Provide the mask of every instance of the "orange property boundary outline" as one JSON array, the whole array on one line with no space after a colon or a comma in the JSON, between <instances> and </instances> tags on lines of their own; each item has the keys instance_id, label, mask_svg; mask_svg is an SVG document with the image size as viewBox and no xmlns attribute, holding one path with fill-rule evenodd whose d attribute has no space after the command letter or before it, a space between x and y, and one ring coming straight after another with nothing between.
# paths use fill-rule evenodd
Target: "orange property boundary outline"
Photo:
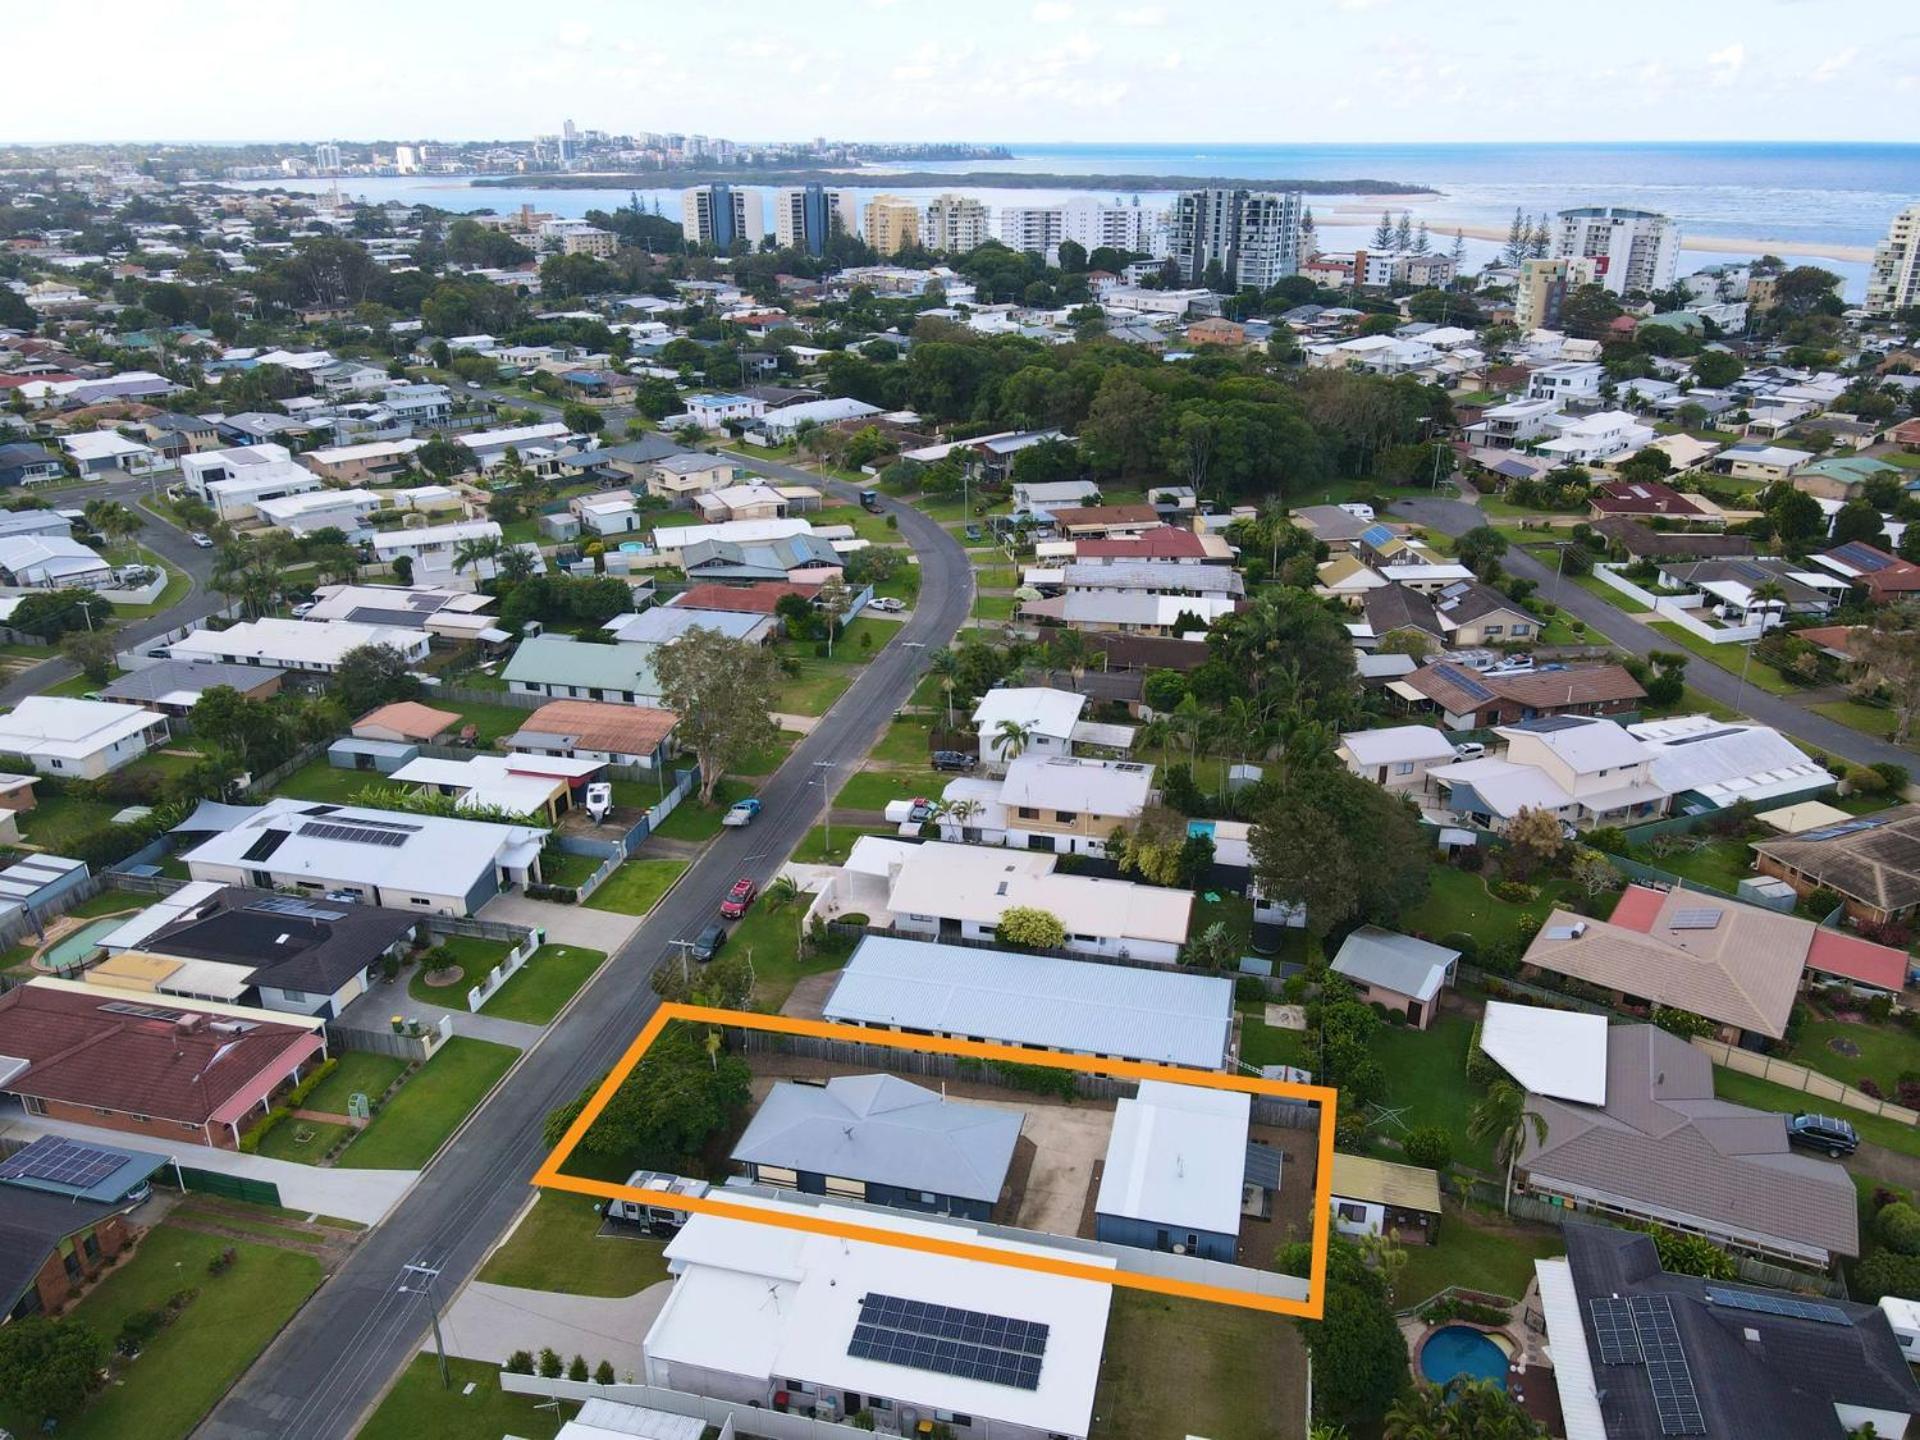
<instances>
[{"instance_id":1,"label":"orange property boundary outline","mask_svg":"<svg viewBox=\"0 0 1920 1440\"><path fill-rule=\"evenodd\" d=\"M1315 1320L1323 1313L1331 1219L1331 1177L1337 1092L1333 1088L1116 1059L1110 1060L699 1006L665 1002L644 1026L532 1178L534 1186L606 1199L617 1199L1052 1274ZM676 1020L1137 1079L1150 1079L1313 1102L1321 1105L1308 1297L1303 1301L1255 1294L1233 1288L1097 1267L1070 1259L1016 1253L986 1245L907 1234L799 1210L789 1214L711 1197L667 1196L625 1185L561 1173L563 1165L618 1089L668 1023Z\"/></svg>"}]
</instances>

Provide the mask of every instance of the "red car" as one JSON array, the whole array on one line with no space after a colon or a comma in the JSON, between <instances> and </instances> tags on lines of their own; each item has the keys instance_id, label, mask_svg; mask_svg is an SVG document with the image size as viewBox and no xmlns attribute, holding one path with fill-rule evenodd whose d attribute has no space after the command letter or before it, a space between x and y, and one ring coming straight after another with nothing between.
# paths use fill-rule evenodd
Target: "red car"
<instances>
[{"instance_id":1,"label":"red car","mask_svg":"<svg viewBox=\"0 0 1920 1440\"><path fill-rule=\"evenodd\" d=\"M751 879L743 877L735 882L720 906L720 914L726 919L737 919L743 916L746 910L757 894L757 886Z\"/></svg>"}]
</instances>

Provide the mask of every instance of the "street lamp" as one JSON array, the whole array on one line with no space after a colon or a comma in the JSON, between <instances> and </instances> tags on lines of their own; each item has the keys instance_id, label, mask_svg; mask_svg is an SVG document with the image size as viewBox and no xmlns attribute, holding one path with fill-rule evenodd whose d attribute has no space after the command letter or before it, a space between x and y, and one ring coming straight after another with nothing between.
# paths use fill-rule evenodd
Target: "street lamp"
<instances>
[{"instance_id":1,"label":"street lamp","mask_svg":"<svg viewBox=\"0 0 1920 1440\"><path fill-rule=\"evenodd\" d=\"M834 763L830 761L816 761L813 768L819 773L814 782L820 785L822 789L823 840L823 847L827 857L831 856L831 794L829 784Z\"/></svg>"}]
</instances>

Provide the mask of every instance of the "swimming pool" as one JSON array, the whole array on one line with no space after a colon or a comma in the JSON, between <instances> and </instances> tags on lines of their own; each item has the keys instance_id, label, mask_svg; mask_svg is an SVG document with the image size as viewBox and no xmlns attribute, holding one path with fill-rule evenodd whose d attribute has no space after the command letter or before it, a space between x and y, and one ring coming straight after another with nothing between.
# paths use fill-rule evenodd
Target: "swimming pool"
<instances>
[{"instance_id":1,"label":"swimming pool","mask_svg":"<svg viewBox=\"0 0 1920 1440\"><path fill-rule=\"evenodd\" d=\"M1446 1325L1428 1334L1419 1354L1419 1369L1426 1379L1440 1386L1459 1376L1490 1382L1502 1390L1506 1388L1508 1357L1499 1345L1479 1330L1463 1325Z\"/></svg>"},{"instance_id":2,"label":"swimming pool","mask_svg":"<svg viewBox=\"0 0 1920 1440\"><path fill-rule=\"evenodd\" d=\"M94 920L59 940L45 951L41 962L53 969L63 969L76 966L89 957L98 947L100 938L119 928L131 915L122 915Z\"/></svg>"}]
</instances>

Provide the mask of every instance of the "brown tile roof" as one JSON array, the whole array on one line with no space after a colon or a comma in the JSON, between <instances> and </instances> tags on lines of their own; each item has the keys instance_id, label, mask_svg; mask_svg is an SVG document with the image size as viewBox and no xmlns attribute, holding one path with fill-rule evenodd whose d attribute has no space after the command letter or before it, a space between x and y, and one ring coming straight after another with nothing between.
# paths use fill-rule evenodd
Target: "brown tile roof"
<instances>
[{"instance_id":1,"label":"brown tile roof","mask_svg":"<svg viewBox=\"0 0 1920 1440\"><path fill-rule=\"evenodd\" d=\"M1128 526L1158 523L1159 513L1149 504L1054 508L1050 512L1055 522L1061 528L1104 525Z\"/></svg>"},{"instance_id":2,"label":"brown tile roof","mask_svg":"<svg viewBox=\"0 0 1920 1440\"><path fill-rule=\"evenodd\" d=\"M314 1043L317 1033L307 1027L281 1023L263 1010L243 1033L209 1026L184 1034L174 1020L114 1011L114 1005L167 1011L173 1017L194 1013L191 1001L104 989L87 995L30 982L0 997L0 1054L28 1061L29 1069L5 1088L17 1094L202 1124L294 1049Z\"/></svg>"},{"instance_id":3,"label":"brown tile roof","mask_svg":"<svg viewBox=\"0 0 1920 1440\"><path fill-rule=\"evenodd\" d=\"M1679 889L1664 892L1657 911L1649 917L1644 912L1640 887L1628 887L1623 922L1586 920L1570 911L1554 910L1528 949L1523 962L1608 989L1693 1012L1714 1021L1777 1039L1784 1034L1816 926L1797 917ZM1710 911L1718 918L1702 925Z\"/></svg>"},{"instance_id":4,"label":"brown tile roof","mask_svg":"<svg viewBox=\"0 0 1920 1440\"><path fill-rule=\"evenodd\" d=\"M768 582L741 586L696 583L669 603L679 607L746 613L773 614L780 599L788 595L796 595L809 601L818 593L819 585Z\"/></svg>"},{"instance_id":5,"label":"brown tile roof","mask_svg":"<svg viewBox=\"0 0 1920 1440\"><path fill-rule=\"evenodd\" d=\"M390 729L408 738L429 740L461 722L461 714L441 710L413 701L400 701L380 706L359 718L352 728L357 732L361 727L368 726Z\"/></svg>"},{"instance_id":6,"label":"brown tile roof","mask_svg":"<svg viewBox=\"0 0 1920 1440\"><path fill-rule=\"evenodd\" d=\"M1691 518L1702 516L1706 513L1697 503L1665 483L1654 480L1613 482L1596 487L1591 494L1590 501L1594 508L1604 514L1640 514L1677 516Z\"/></svg>"},{"instance_id":7,"label":"brown tile roof","mask_svg":"<svg viewBox=\"0 0 1920 1440\"><path fill-rule=\"evenodd\" d=\"M1706 1053L1653 1025L1629 1025L1608 1030L1606 1105L1592 1107L1531 1094L1529 1108L1548 1125L1544 1143L1526 1126L1520 1166L1538 1186L1591 1196L1617 1198L1646 1213L1691 1221L1717 1233L1852 1256L1859 1254L1857 1196L1845 1170L1839 1164L1791 1152L1781 1115L1715 1100L1712 1065Z\"/></svg>"},{"instance_id":8,"label":"brown tile roof","mask_svg":"<svg viewBox=\"0 0 1920 1440\"><path fill-rule=\"evenodd\" d=\"M1920 903L1920 805L1906 804L1863 818L1844 828L1839 826L1756 842L1755 853L1788 867L1818 885L1878 909L1895 912Z\"/></svg>"},{"instance_id":9,"label":"brown tile roof","mask_svg":"<svg viewBox=\"0 0 1920 1440\"><path fill-rule=\"evenodd\" d=\"M648 754L675 729L679 716L671 710L593 701L565 700L548 703L531 712L521 731L572 738L574 747L610 753Z\"/></svg>"},{"instance_id":10,"label":"brown tile roof","mask_svg":"<svg viewBox=\"0 0 1920 1440\"><path fill-rule=\"evenodd\" d=\"M1192 530L1170 525L1163 525L1143 532L1138 537L1089 538L1076 542L1076 559L1180 559L1205 557L1207 551L1203 539Z\"/></svg>"},{"instance_id":11,"label":"brown tile roof","mask_svg":"<svg viewBox=\"0 0 1920 1440\"><path fill-rule=\"evenodd\" d=\"M1635 557L1678 558L1751 555L1754 551L1753 541L1749 536L1705 531L1657 531L1642 521L1626 516L1614 516L1597 521L1593 528Z\"/></svg>"},{"instance_id":12,"label":"brown tile roof","mask_svg":"<svg viewBox=\"0 0 1920 1440\"><path fill-rule=\"evenodd\" d=\"M1501 697L1537 709L1555 709L1575 705L1644 698L1645 691L1627 670L1617 664L1555 671L1537 671L1528 675L1501 677L1487 682Z\"/></svg>"}]
</instances>

